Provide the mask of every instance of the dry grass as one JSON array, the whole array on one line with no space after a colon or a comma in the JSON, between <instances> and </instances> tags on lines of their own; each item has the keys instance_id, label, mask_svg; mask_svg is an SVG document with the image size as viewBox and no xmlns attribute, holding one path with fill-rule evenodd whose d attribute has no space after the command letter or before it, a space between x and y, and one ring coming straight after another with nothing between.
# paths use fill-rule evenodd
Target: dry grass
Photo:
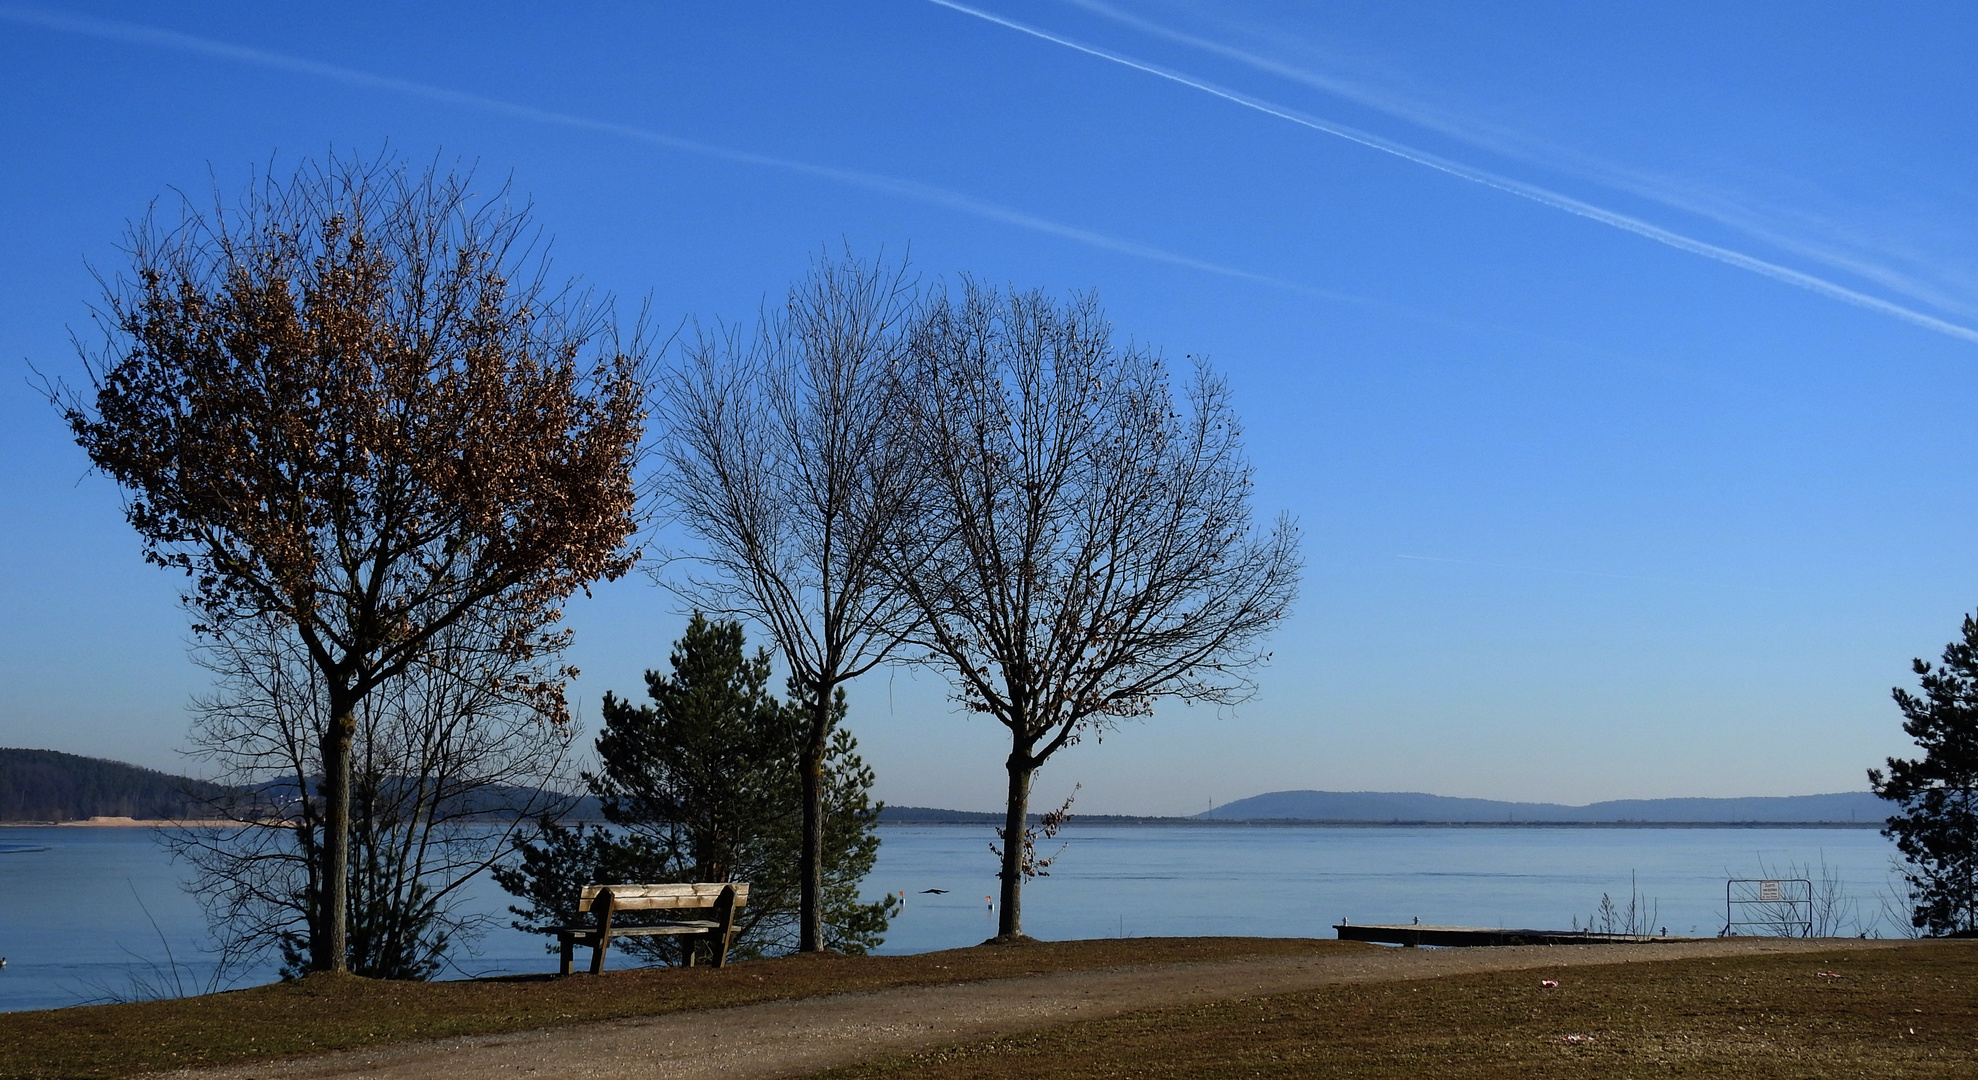
<instances>
[{"instance_id":1,"label":"dry grass","mask_svg":"<svg viewBox=\"0 0 1978 1080\"><path fill-rule=\"evenodd\" d=\"M1123 965L1313 954L1353 945L1304 939L1194 938L1105 940L984 946L904 957L846 957L826 954L733 964L723 969L640 969L558 978L546 975L462 982L402 983L324 976L198 998L0 1014L0 1078L111 1078L164 1069L274 1059L417 1039L526 1030L574 1023L906 985L924 985Z\"/></svg>"},{"instance_id":2,"label":"dry grass","mask_svg":"<svg viewBox=\"0 0 1978 1080\"><path fill-rule=\"evenodd\" d=\"M833 1080L1031 1078L1324 1076L1354 1078L1809 1077L1978 1077L1978 942L1929 942L1886 949L1667 961L1338 986L1316 991L1149 1012L878 1061L823 1074ZM710 970L646 969L560 979L547 976L419 985L328 976L193 999L0 1015L0 1078L118 1077L167 1068L272 1059L424 1038L509 1031L839 992L1140 964L1311 954L1366 946L1309 940L1207 938L1111 940L979 947L910 957L793 957Z\"/></svg>"},{"instance_id":3,"label":"dry grass","mask_svg":"<svg viewBox=\"0 0 1978 1080\"><path fill-rule=\"evenodd\" d=\"M1316 991L1140 1013L874 1062L822 1073L819 1080L892 1080L907 1076L940 1080L1142 1077L1211 1080L1240 1077L1415 1078L1544 1078L1693 1077L1754 1078L1914 1078L1978 1076L1978 942L1938 941L1891 949L1707 959L1457 976L1419 981L1346 985Z\"/></svg>"}]
</instances>

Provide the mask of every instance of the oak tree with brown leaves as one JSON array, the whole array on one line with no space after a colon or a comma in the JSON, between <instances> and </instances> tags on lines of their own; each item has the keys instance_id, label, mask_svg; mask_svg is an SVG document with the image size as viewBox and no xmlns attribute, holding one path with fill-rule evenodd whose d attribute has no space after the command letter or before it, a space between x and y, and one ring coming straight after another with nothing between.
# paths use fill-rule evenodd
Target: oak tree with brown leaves
<instances>
[{"instance_id":1,"label":"oak tree with brown leaves","mask_svg":"<svg viewBox=\"0 0 1978 1080\"><path fill-rule=\"evenodd\" d=\"M1147 716L1159 699L1228 704L1249 696L1261 638L1284 617L1295 594L1300 565L1295 526L1285 517L1267 531L1253 527L1249 498L1253 481L1226 383L1198 363L1182 407L1159 358L1145 348L1116 348L1097 302L1087 295L1059 303L1039 292L1000 294L964 279L960 300L937 296L917 330L909 376L919 457L926 471L918 526L896 533L907 542L889 564L925 619L917 633L949 673L965 708L992 716L1008 730L1006 819L1001 834L999 938L1021 936L1021 885L1036 870L1027 813L1033 775L1052 754L1130 717Z\"/></svg>"},{"instance_id":2,"label":"oak tree with brown leaves","mask_svg":"<svg viewBox=\"0 0 1978 1080\"><path fill-rule=\"evenodd\" d=\"M49 388L91 461L126 490L126 516L144 540L146 559L189 576L185 599L201 632L217 633L244 620L273 618L290 625L321 680L329 723L322 742L321 888L309 917L311 968L346 971L352 742L361 701L421 659L442 632L470 616L520 661L556 655L569 637L558 625L564 600L591 581L621 576L637 559L625 546L635 527L633 469L644 430L641 335L620 340L609 305L551 281L526 208L469 191L470 176L381 157L305 163L287 180L264 176L235 205L203 210L183 201L173 222L151 213L129 233L130 273L104 279L101 350L85 355L88 389ZM560 718L564 667L508 691L540 696Z\"/></svg>"}]
</instances>

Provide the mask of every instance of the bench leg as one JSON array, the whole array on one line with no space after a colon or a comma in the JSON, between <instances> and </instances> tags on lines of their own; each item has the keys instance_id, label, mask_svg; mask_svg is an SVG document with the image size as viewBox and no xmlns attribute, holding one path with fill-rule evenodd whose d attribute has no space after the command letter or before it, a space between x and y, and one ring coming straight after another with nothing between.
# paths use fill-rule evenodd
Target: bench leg
<instances>
[{"instance_id":1,"label":"bench leg","mask_svg":"<svg viewBox=\"0 0 1978 1080\"><path fill-rule=\"evenodd\" d=\"M567 935L559 935L560 945L560 965L559 974L565 976L572 974L573 965L574 939Z\"/></svg>"},{"instance_id":2,"label":"bench leg","mask_svg":"<svg viewBox=\"0 0 1978 1080\"><path fill-rule=\"evenodd\" d=\"M610 890L605 890L599 894L594 911L597 920L596 937L594 943L590 972L594 975L602 973L606 954L611 936L611 925L616 903L615 898Z\"/></svg>"},{"instance_id":3,"label":"bench leg","mask_svg":"<svg viewBox=\"0 0 1978 1080\"><path fill-rule=\"evenodd\" d=\"M717 936L713 946L713 966L718 969L725 966L728 949L734 932L735 910L735 889L730 886L724 889L716 904L716 920L720 926L714 932Z\"/></svg>"}]
</instances>

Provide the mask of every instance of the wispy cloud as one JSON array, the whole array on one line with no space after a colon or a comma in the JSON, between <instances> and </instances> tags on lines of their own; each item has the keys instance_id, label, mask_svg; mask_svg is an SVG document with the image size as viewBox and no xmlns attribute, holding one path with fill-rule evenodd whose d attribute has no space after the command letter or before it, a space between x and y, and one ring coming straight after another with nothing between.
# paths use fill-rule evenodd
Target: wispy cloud
<instances>
[{"instance_id":1,"label":"wispy cloud","mask_svg":"<svg viewBox=\"0 0 1978 1080\"><path fill-rule=\"evenodd\" d=\"M1509 194L1858 307L1870 310L1958 339L1978 343L1978 331L1839 284L1820 277L1723 247L1536 185L1422 150L1392 139L1261 99L1178 71L1083 43L953 0L927 0L933 4L1062 47L1174 83L1307 129L1341 138L1460 179Z\"/></svg>"},{"instance_id":2,"label":"wispy cloud","mask_svg":"<svg viewBox=\"0 0 1978 1080\"><path fill-rule=\"evenodd\" d=\"M1971 273L1888 237L1889 228L1871 236L1859 225L1829 213L1777 206L1725 186L1626 166L1466 112L1432 104L1421 95L1392 88L1393 78L1351 77L1310 65L1316 62L1333 69L1348 66L1336 55L1296 64L1153 21L1099 0L1063 0L1068 4L1151 37L1179 44L1342 99L1500 156L1570 175L1725 226L1785 252L1807 258L1912 299L1967 318L1978 316ZM1314 44L1273 28L1241 25L1231 32L1269 43L1276 51L1313 55ZM1200 14L1228 28L1224 7L1212 5ZM1801 190L1801 202L1818 201L1817 193ZM1917 268L1913 273L1890 264L1905 263ZM1942 286L1920 275L1947 281Z\"/></svg>"},{"instance_id":3,"label":"wispy cloud","mask_svg":"<svg viewBox=\"0 0 1978 1080\"><path fill-rule=\"evenodd\" d=\"M407 96L547 125L592 132L641 143L684 154L790 173L936 206L991 221L1138 258L1333 301L1397 310L1391 305L1189 256L1065 223L947 189L907 179L713 145L641 127L552 110L135 23L0 4L0 20L43 29L198 55L245 65L300 74L350 86Z\"/></svg>"}]
</instances>

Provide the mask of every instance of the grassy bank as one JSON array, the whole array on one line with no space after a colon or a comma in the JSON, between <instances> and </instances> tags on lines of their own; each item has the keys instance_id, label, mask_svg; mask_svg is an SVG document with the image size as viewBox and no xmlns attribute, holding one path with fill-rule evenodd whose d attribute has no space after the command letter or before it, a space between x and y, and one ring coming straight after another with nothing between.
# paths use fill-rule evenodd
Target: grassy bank
<instances>
[{"instance_id":1,"label":"grassy bank","mask_svg":"<svg viewBox=\"0 0 1978 1080\"><path fill-rule=\"evenodd\" d=\"M1309 954L1364 945L1301 939L1196 938L1192 939L1127 939L980 947L904 957L793 956L713 969L638 969L566 978L533 976L463 982L405 983L325 976L196 998L0 1014L0 1078L112 1078L165 1069L272 1059L418 1039L514 1031L601 1020L897 986L923 985L1122 965Z\"/></svg>"},{"instance_id":2,"label":"grassy bank","mask_svg":"<svg viewBox=\"0 0 1978 1080\"><path fill-rule=\"evenodd\" d=\"M1771 954L1452 976L1426 980L1366 983L1123 1016L882 1060L823 1074L831 1080L1040 1078L1322 1076L1343 1078L1842 1077L1957 1077L1978 1075L1978 942L1959 941L1820 953ZM0 1014L0 1078L111 1078L170 1068L276 1059L425 1038L495 1033L841 992L1126 965L1375 950L1375 946L1312 940L1200 938L1108 940L973 948L908 957L796 957L709 969L646 969L560 979L545 976L422 985L328 976L184 1000Z\"/></svg>"},{"instance_id":3,"label":"grassy bank","mask_svg":"<svg viewBox=\"0 0 1978 1080\"><path fill-rule=\"evenodd\" d=\"M1652 1077L1919 1079L1978 1076L1978 942L1937 941L1892 949L1725 958L1454 976L1431 980L1353 985L1195 1007L1158 1010L874 1062L824 1073L817 1080L1020 1080L1167 1077L1212 1080L1237 1077L1320 1076L1340 1080L1431 1077L1443 1080Z\"/></svg>"}]
</instances>

